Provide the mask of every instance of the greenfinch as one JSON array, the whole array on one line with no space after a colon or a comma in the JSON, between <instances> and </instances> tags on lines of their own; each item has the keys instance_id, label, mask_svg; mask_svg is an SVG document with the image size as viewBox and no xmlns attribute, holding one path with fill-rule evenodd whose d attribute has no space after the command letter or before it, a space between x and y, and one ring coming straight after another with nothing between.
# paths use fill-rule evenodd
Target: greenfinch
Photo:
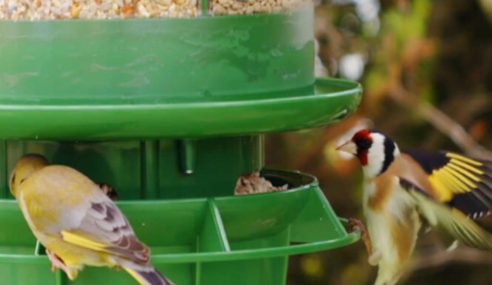
<instances>
[{"instance_id":1,"label":"greenfinch","mask_svg":"<svg viewBox=\"0 0 492 285\"><path fill-rule=\"evenodd\" d=\"M111 199L101 190L100 186L81 173L70 167L59 165L49 165L47 160L43 156L35 154L28 154L19 159L10 177L10 191L16 199L27 222L34 235L45 248L53 266L62 269L70 279L74 280L84 265L97 266L122 267L142 285L169 285L174 284L161 275L149 262L149 248L137 239L132 228L125 217Z\"/></svg>"}]
</instances>

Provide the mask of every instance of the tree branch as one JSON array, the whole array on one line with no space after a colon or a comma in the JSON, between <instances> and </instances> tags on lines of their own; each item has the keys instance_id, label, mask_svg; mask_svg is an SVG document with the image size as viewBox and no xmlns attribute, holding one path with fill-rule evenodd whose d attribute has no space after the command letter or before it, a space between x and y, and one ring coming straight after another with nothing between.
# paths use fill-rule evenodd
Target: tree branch
<instances>
[{"instance_id":1,"label":"tree branch","mask_svg":"<svg viewBox=\"0 0 492 285\"><path fill-rule=\"evenodd\" d=\"M453 251L448 251L440 250L432 254L421 255L413 259L405 271L404 275L402 276L401 281L409 278L414 273L418 271L445 266L452 263L464 263L472 265L492 265L492 255L490 252L466 247L460 247Z\"/></svg>"},{"instance_id":2,"label":"tree branch","mask_svg":"<svg viewBox=\"0 0 492 285\"><path fill-rule=\"evenodd\" d=\"M389 89L388 95L397 103L407 108L411 107L416 109L419 115L426 120L442 133L446 135L458 146L466 153L473 156L492 160L492 152L488 150L476 142L465 130L462 126L445 113L430 104L421 102L413 96L399 84L395 84L392 88Z\"/></svg>"}]
</instances>

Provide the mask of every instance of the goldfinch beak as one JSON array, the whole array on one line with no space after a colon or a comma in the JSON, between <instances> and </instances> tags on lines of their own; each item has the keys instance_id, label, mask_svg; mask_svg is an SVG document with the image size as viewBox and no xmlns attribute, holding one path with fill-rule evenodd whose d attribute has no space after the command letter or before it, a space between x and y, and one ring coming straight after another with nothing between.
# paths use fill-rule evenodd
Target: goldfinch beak
<instances>
[{"instance_id":1,"label":"goldfinch beak","mask_svg":"<svg viewBox=\"0 0 492 285\"><path fill-rule=\"evenodd\" d=\"M336 150L339 151L347 153L354 155L357 155L357 146L351 141L349 141L337 147Z\"/></svg>"}]
</instances>

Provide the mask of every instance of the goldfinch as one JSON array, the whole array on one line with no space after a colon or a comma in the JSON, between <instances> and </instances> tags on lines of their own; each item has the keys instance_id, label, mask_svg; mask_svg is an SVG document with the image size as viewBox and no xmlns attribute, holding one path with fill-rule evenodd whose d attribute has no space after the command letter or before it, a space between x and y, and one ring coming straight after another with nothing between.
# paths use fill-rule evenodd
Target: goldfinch
<instances>
[{"instance_id":1,"label":"goldfinch","mask_svg":"<svg viewBox=\"0 0 492 285\"><path fill-rule=\"evenodd\" d=\"M53 265L64 270L70 279L74 280L84 265L118 267L122 267L142 285L165 285L172 284L149 264L149 249L137 239L128 221L113 202L98 185L81 173L70 167L59 165L50 165L42 155L30 154L22 157L16 164L10 178L10 191L16 198L23 214L30 228L35 236L46 249L47 254Z\"/></svg>"},{"instance_id":2,"label":"goldfinch","mask_svg":"<svg viewBox=\"0 0 492 285\"><path fill-rule=\"evenodd\" d=\"M378 274L375 285L389 285L396 284L406 263L414 249L421 221L425 221L431 226L449 234L456 240L469 246L485 250L492 250L492 235L477 225L473 220L492 213L492 162L467 157L452 152L410 151L400 151L398 147L390 138L379 132L364 129L359 131L348 141L336 149L352 154L357 157L362 166L364 178L363 187L363 208L372 245L369 261L372 265L378 265Z\"/></svg>"}]
</instances>

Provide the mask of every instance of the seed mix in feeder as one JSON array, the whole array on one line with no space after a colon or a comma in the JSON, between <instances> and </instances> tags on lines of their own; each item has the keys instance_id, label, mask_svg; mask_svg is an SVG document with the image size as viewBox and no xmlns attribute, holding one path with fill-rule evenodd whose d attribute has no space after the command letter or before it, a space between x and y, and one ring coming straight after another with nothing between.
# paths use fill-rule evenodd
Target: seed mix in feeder
<instances>
[{"instance_id":1,"label":"seed mix in feeder","mask_svg":"<svg viewBox=\"0 0 492 285\"><path fill-rule=\"evenodd\" d=\"M180 17L193 17L197 15L198 11L198 0L0 0L0 19L15 20L42 20L65 19L113 19L136 18Z\"/></svg>"},{"instance_id":2,"label":"seed mix in feeder","mask_svg":"<svg viewBox=\"0 0 492 285\"><path fill-rule=\"evenodd\" d=\"M225 15L261 13L271 13L283 11L287 11L292 10L304 4L313 2L312 0L210 0L209 3L212 14L217 15Z\"/></svg>"},{"instance_id":3,"label":"seed mix in feeder","mask_svg":"<svg viewBox=\"0 0 492 285\"><path fill-rule=\"evenodd\" d=\"M268 180L260 176L260 173L258 171L243 175L238 178L236 182L235 191L235 195L255 194L260 193L266 193L278 191L287 190L288 186L287 184L280 186L275 186Z\"/></svg>"}]
</instances>

